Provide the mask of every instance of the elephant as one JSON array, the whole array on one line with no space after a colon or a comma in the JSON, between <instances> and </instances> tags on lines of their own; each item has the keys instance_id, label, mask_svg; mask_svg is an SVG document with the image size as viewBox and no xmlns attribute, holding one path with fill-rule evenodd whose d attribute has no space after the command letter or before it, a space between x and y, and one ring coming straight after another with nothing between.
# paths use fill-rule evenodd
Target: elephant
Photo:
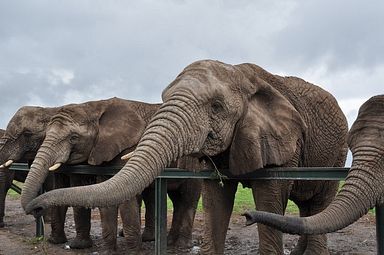
<instances>
[{"instance_id":1,"label":"elephant","mask_svg":"<svg viewBox=\"0 0 384 255\"><path fill-rule=\"evenodd\" d=\"M105 166L118 165L123 166L121 156L135 147L152 115L159 109L160 104L151 104L117 98L102 100L64 106L51 118L46 131L46 136L35 157L24 185L21 197L21 203L24 208L36 195L49 170L55 171L63 164L73 165L82 163ZM195 212L200 194L201 185L195 180L183 181L176 182L176 187L170 190L175 209L174 220L170 232L170 240L174 241L175 245L186 245L192 236L192 228ZM139 210L137 200L141 197L136 197L120 205L120 213L123 219L127 219L128 222L123 222L123 229L130 249L140 249L141 240L137 240L140 235L140 219L138 214ZM103 230L103 239L107 248L112 250L116 248L117 214L117 205L106 208L100 208ZM143 239L154 239L154 190L149 188L143 194L143 198L146 205L146 227L143 234ZM82 248L91 244L89 234L90 226L89 222L90 216L90 209L84 209L76 208L75 213L76 218L85 220L79 220L88 226L82 226L77 232L82 234L83 240L87 240L86 244L75 243L75 247L81 246ZM83 185L82 180L78 181L75 175L70 178L75 180L73 186ZM105 180L105 177L98 176L96 181Z\"/></svg>"},{"instance_id":2,"label":"elephant","mask_svg":"<svg viewBox=\"0 0 384 255\"><path fill-rule=\"evenodd\" d=\"M282 231L294 234L320 234L334 232L350 225L367 213L369 209L381 204L384 202L384 187L383 183L384 179L384 95L378 95L371 98L360 107L358 115L349 132L348 137L348 144L353 156L353 161L343 186L331 204L321 212L313 216L300 218L277 215L263 212L248 212L244 214L246 216L248 225L258 222L274 227Z\"/></svg>"},{"instance_id":3,"label":"elephant","mask_svg":"<svg viewBox=\"0 0 384 255\"><path fill-rule=\"evenodd\" d=\"M4 227L5 198L13 180L24 182L27 174L26 172L9 170L9 166L14 162L27 162L33 160L35 154L42 142L45 136L45 129L50 118L57 110L57 108L47 108L31 106L23 106L14 115L9 122L6 129L2 131L0 143L0 224L0 228ZM54 183L53 177L51 175L44 185L44 189L49 190L53 189ZM54 220L51 224L53 229L56 229ZM56 235L60 235L58 232L52 231ZM47 217L51 216L49 213Z\"/></svg>"},{"instance_id":4,"label":"elephant","mask_svg":"<svg viewBox=\"0 0 384 255\"><path fill-rule=\"evenodd\" d=\"M163 103L146 128L129 160L119 172L107 181L86 187L53 190L37 197L24 207L26 213L38 215L47 208L54 205L66 205L92 207L116 205L140 192L152 182L169 163L186 155L207 158L222 175L230 175L244 178L244 183L252 188L257 209L283 214L289 197L298 204L302 215L311 215L320 211L328 205L336 193L338 181L313 182L264 180L251 181L246 179L246 174L269 166L344 166L347 152L346 137L348 128L346 118L332 95L319 87L296 77L283 77L271 74L257 65L248 63L232 65L212 60L201 60L188 65L162 92ZM223 254L225 239L238 182L224 178L221 182L214 180L204 180L202 192L205 226L202 247L203 254ZM282 232L259 224L259 249L261 254L283 254ZM326 236L302 236L297 246L296 254L327 254Z\"/></svg>"}]
</instances>

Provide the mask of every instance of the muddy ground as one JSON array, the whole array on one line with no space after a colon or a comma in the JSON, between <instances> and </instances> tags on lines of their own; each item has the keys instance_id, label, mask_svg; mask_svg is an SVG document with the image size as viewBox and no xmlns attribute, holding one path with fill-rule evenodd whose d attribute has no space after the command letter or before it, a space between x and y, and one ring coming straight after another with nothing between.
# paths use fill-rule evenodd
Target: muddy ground
<instances>
[{"instance_id":1,"label":"muddy ground","mask_svg":"<svg viewBox=\"0 0 384 255\"><path fill-rule=\"evenodd\" d=\"M57 255L82 254L90 254L94 255L101 254L103 249L102 243L100 239L101 231L99 220L98 210L93 210L91 235L94 240L94 247L86 250L78 250L68 249L65 244L57 245L53 245L44 241L40 241L34 238L35 228L34 218L31 216L26 216L22 210L18 199L8 197L6 203L6 227L0 230L0 254L3 255L53 254ZM369 215L363 217L356 223L342 230L328 235L328 241L331 254L360 254L376 254L375 218ZM258 254L257 249L257 226L244 227L244 219L239 215L233 215L231 221L227 236L225 254ZM201 214L198 214L195 223L193 238L195 246L191 250L182 252L176 252L179 254L198 254L199 248L201 241L203 221ZM69 209L66 226L66 232L69 240L75 236L74 224L71 210ZM288 255L299 237L291 235L285 235L285 253ZM118 249L115 254L127 254L123 237L118 237ZM154 242L144 244L143 254L154 254ZM46 234L49 234L50 226L46 223L45 228Z\"/></svg>"}]
</instances>

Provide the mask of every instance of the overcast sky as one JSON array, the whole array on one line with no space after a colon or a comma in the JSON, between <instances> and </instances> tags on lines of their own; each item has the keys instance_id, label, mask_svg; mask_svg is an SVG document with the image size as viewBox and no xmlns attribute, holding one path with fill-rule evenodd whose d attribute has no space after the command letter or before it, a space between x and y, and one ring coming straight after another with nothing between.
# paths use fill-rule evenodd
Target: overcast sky
<instances>
[{"instance_id":1,"label":"overcast sky","mask_svg":"<svg viewBox=\"0 0 384 255\"><path fill-rule=\"evenodd\" d=\"M5 128L8 121L18 108L24 105L56 106L68 103L102 99L114 96L150 102L161 102L161 92L185 66L198 59L215 59L232 64L247 62L258 64L272 73L297 76L319 85L332 93L338 100L350 123L355 119L357 108L372 95L383 94L384 82L384 1L311 0L301 1L246 0L222 1L193 0L189 1L156 0L132 1L71 0L61 1L50 0L26 1L0 0L0 128Z\"/></svg>"}]
</instances>

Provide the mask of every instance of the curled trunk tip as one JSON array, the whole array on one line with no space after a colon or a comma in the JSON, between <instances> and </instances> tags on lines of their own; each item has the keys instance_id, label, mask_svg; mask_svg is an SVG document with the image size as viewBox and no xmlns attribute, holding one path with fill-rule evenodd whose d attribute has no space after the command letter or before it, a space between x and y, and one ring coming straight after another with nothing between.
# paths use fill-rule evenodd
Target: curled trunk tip
<instances>
[{"instance_id":1,"label":"curled trunk tip","mask_svg":"<svg viewBox=\"0 0 384 255\"><path fill-rule=\"evenodd\" d=\"M262 211L254 211L248 212L242 214L246 219L246 226L253 225L255 223L259 223L273 227L286 233L297 234L314 234L314 230L306 224L306 219L304 218L280 215Z\"/></svg>"}]
</instances>

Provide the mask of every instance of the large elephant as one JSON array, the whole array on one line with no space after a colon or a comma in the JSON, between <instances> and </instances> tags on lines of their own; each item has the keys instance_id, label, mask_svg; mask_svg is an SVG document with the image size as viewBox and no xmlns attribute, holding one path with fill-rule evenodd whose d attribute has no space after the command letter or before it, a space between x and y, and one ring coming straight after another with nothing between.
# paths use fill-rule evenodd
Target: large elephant
<instances>
[{"instance_id":1,"label":"large elephant","mask_svg":"<svg viewBox=\"0 0 384 255\"><path fill-rule=\"evenodd\" d=\"M16 171L10 170L9 167L13 162L20 161L27 162L32 161L45 136L45 132L46 126L49 121L51 116L57 111L57 108L47 108L31 106L23 106L14 115L9 122L6 129L0 137L0 209L0 227L4 227L5 198L13 180L24 182L27 175L26 172ZM53 189L54 184L52 176L50 176L50 180L47 181L44 188L47 190ZM52 229L57 229L55 226L55 221L52 221ZM53 234L61 235L58 232L52 231Z\"/></svg>"},{"instance_id":2,"label":"large elephant","mask_svg":"<svg viewBox=\"0 0 384 255\"><path fill-rule=\"evenodd\" d=\"M53 205L92 206L109 206L118 204L140 192L154 180L169 163L183 156L192 154L210 157L217 167L225 174L241 175L269 166L344 166L347 151L345 138L347 131L346 119L336 101L328 92L299 78L274 76L256 65L250 64L231 65L211 60L203 60L188 65L163 92L162 97L164 102L147 127L129 161L117 174L106 182L90 186L55 190L41 195L25 207L27 213L40 214L42 210ZM257 209L283 214L289 196L297 202L303 216L317 213L328 205L336 192L338 182L318 182L260 181L244 181L252 187ZM203 181L203 199L205 227L202 249L206 254L222 254L224 250L224 242L238 182L224 179L224 187L216 180ZM262 254L283 254L282 235L279 231L260 225L259 229L260 243L259 249ZM316 249L323 253L327 253L325 236L309 236L301 238L298 246L298 252L311 252Z\"/></svg>"},{"instance_id":3,"label":"large elephant","mask_svg":"<svg viewBox=\"0 0 384 255\"><path fill-rule=\"evenodd\" d=\"M319 234L337 231L351 224L367 213L370 208L383 203L384 191L384 95L379 95L371 98L361 106L356 120L349 131L348 143L353 155L353 162L347 177L343 186L332 203L322 212L313 216L302 218L291 217L278 215L262 212L250 212L245 214L247 218L247 224L252 224L255 222L260 222L279 229L285 232L296 234L300 233L311 234Z\"/></svg>"},{"instance_id":4,"label":"large elephant","mask_svg":"<svg viewBox=\"0 0 384 255\"><path fill-rule=\"evenodd\" d=\"M53 171L59 168L61 164L72 164L87 163L91 165L123 165L120 159L120 153L132 150L137 144L145 128L153 114L159 109L160 104L151 104L115 98L105 100L93 101L80 104L73 104L61 107L59 111L52 118L46 131L46 137L36 156L24 185L21 198L23 208L36 196L41 184L50 170ZM174 218L182 220L173 224L170 233L171 239L180 239L181 244L186 242L185 238L190 239L195 211L200 194L200 185L194 180L178 182L177 188L180 195L173 199L176 209L183 208L176 212ZM123 219L127 218L129 222L123 225L125 235L128 240L131 249L138 249L141 241L137 239L140 234L140 220L137 214L138 208L134 206L137 200L133 199L119 208L125 211L121 214ZM117 206L106 208L100 208L103 227L103 238L108 249L114 249L116 245ZM90 209L84 209L76 208L75 214L83 223L87 223L88 227L82 227L83 237L89 239L89 227ZM146 210L147 217L146 230L143 237L149 239L154 239L154 232L153 225L154 211ZM150 190L144 194L144 201L147 209L153 209L154 192ZM185 224L190 225L187 234L183 232ZM83 184L76 181L76 186ZM76 174L70 178L76 178ZM129 214L130 218L124 215Z\"/></svg>"}]
</instances>

